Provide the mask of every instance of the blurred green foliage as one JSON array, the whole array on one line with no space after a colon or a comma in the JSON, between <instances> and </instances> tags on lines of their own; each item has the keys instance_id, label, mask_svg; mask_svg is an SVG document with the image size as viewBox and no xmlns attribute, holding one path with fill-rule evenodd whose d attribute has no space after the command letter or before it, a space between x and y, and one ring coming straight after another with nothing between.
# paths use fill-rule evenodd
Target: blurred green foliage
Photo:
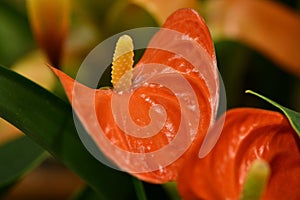
<instances>
[{"instance_id":1,"label":"blurred green foliage","mask_svg":"<svg viewBox=\"0 0 300 200\"><path fill-rule=\"evenodd\" d=\"M29 51L33 50L35 46L33 38L26 13L24 9L20 10L19 5L20 1L15 3L7 1L0 1L0 64L7 66L11 65L19 59L25 54ZM26 6L24 4L23 8Z\"/></svg>"}]
</instances>

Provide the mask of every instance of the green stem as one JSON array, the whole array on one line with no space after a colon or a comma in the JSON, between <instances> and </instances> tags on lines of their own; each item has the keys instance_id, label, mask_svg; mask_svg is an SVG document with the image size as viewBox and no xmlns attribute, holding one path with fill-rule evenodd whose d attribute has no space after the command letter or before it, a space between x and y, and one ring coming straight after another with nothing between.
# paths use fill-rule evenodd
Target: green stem
<instances>
[{"instance_id":1,"label":"green stem","mask_svg":"<svg viewBox=\"0 0 300 200\"><path fill-rule=\"evenodd\" d=\"M144 188L142 181L141 181L134 177L132 177L133 182L135 189L138 199L139 200L147 200L146 194Z\"/></svg>"}]
</instances>

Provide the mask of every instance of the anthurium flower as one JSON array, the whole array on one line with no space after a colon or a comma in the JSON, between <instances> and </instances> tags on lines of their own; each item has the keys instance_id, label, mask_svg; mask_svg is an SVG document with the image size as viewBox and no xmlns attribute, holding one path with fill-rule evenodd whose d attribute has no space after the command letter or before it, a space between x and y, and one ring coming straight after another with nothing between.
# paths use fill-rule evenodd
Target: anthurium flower
<instances>
[{"instance_id":1,"label":"anthurium flower","mask_svg":"<svg viewBox=\"0 0 300 200\"><path fill-rule=\"evenodd\" d=\"M60 63L63 51L64 43L68 32L69 26L69 20L70 4L69 0L50 0L52 1L44 0L27 0L27 4L29 17L33 32L38 43L41 49L44 51L52 65L58 67Z\"/></svg>"},{"instance_id":2,"label":"anthurium flower","mask_svg":"<svg viewBox=\"0 0 300 200\"><path fill-rule=\"evenodd\" d=\"M128 67L132 62L132 44L129 36L123 36L118 40L113 62L113 77L114 89L91 89L77 82L59 70L53 69L62 83L75 111L81 122L96 144L107 157L122 169L143 180L155 183L161 183L176 180L178 172L190 151L197 144L193 141L203 140L209 127L214 123L219 97L218 75L213 44L208 30L202 18L193 9L181 9L172 14L165 22L162 29L156 33L150 42L142 58L132 71ZM125 73L132 73L126 77ZM133 79L128 82L128 77Z\"/></svg>"},{"instance_id":3,"label":"anthurium flower","mask_svg":"<svg viewBox=\"0 0 300 200\"><path fill-rule=\"evenodd\" d=\"M244 108L239 108L227 112L224 126L219 139L214 147L206 157L201 158L195 153L184 165L180 173L178 180L178 185L179 191L184 199L238 199L241 197L247 175L250 168L255 160L260 159L264 160L270 165L270 174L264 191L262 195L262 199L300 199L300 141L298 136L289 123L286 117L279 113L275 112L258 109ZM217 122L212 130L218 127L218 122Z\"/></svg>"}]
</instances>

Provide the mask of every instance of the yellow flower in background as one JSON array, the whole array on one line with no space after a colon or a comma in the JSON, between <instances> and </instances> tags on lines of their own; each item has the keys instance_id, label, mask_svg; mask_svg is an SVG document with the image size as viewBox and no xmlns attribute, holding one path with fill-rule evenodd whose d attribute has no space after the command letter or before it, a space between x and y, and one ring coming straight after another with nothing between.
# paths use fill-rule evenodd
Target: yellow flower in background
<instances>
[{"instance_id":1,"label":"yellow flower in background","mask_svg":"<svg viewBox=\"0 0 300 200\"><path fill-rule=\"evenodd\" d=\"M61 58L63 53L64 43L66 39L68 32L69 26L69 22L70 4L69 0L27 0L27 3L30 21L35 37L40 47L45 53L53 66L60 66Z\"/></svg>"}]
</instances>

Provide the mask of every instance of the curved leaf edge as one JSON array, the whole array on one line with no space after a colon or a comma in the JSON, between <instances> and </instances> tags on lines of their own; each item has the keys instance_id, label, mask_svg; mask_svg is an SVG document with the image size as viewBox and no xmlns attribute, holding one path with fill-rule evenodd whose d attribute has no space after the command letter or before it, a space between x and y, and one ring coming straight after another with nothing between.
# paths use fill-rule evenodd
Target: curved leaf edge
<instances>
[{"instance_id":1,"label":"curved leaf edge","mask_svg":"<svg viewBox=\"0 0 300 200\"><path fill-rule=\"evenodd\" d=\"M283 113L287 118L292 127L298 135L300 138L300 113L299 113L295 111L285 107L270 99L266 97L251 90L246 90L245 93L248 93L256 96L264 100L272 105L276 107L283 112Z\"/></svg>"}]
</instances>

